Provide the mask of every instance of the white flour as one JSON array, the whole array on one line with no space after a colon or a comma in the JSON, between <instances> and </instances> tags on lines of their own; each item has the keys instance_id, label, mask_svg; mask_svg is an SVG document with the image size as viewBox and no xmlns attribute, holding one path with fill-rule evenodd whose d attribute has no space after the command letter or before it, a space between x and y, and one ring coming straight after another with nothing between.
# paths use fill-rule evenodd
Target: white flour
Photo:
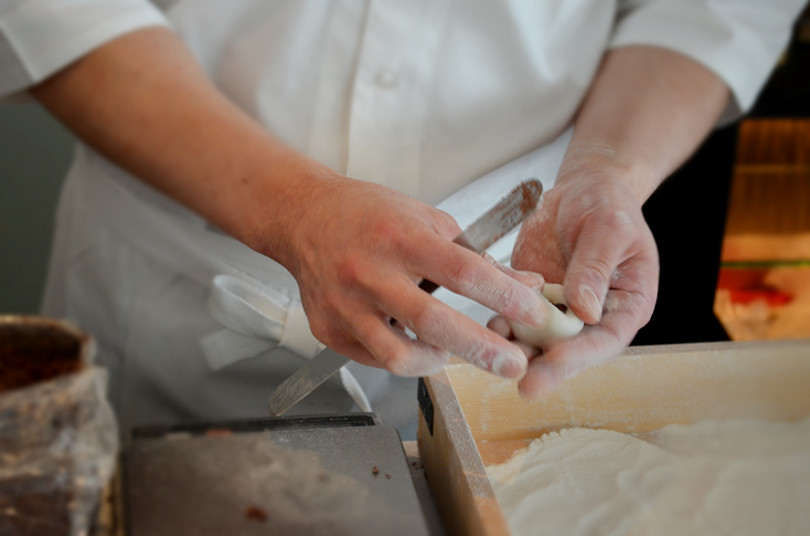
<instances>
[{"instance_id":1,"label":"white flour","mask_svg":"<svg viewBox=\"0 0 810 536\"><path fill-rule=\"evenodd\" d=\"M514 536L552 534L580 535L591 534L622 535L651 534L810 535L810 418L798 423L785 423L754 420L707 421L688 426L672 425L640 438L611 431L574 428L542 436L506 463L487 468L496 495Z\"/></svg>"}]
</instances>

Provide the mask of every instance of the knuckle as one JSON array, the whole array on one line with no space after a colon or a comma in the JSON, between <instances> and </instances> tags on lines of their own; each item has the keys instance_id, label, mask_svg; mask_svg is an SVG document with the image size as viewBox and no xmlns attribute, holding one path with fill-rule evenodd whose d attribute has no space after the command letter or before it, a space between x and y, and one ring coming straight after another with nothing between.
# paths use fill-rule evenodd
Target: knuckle
<instances>
[{"instance_id":1,"label":"knuckle","mask_svg":"<svg viewBox=\"0 0 810 536\"><path fill-rule=\"evenodd\" d=\"M369 231L370 233L378 243L387 244L393 244L398 243L403 235L400 224L396 218L378 218L369 224Z\"/></svg>"},{"instance_id":2,"label":"knuckle","mask_svg":"<svg viewBox=\"0 0 810 536\"><path fill-rule=\"evenodd\" d=\"M310 321L310 329L314 337L319 341L327 345L332 345L341 339L339 332L333 325L332 323L320 320L320 318L312 318Z\"/></svg>"},{"instance_id":3,"label":"knuckle","mask_svg":"<svg viewBox=\"0 0 810 536\"><path fill-rule=\"evenodd\" d=\"M517 292L513 285L510 284L498 292L494 298L496 303L505 314L513 316L519 314L522 309L521 304L522 302L527 300Z\"/></svg>"},{"instance_id":4,"label":"knuckle","mask_svg":"<svg viewBox=\"0 0 810 536\"><path fill-rule=\"evenodd\" d=\"M417 333L424 331L425 327L433 325L436 318L435 308L429 303L416 307L407 318L404 319L405 324L408 328Z\"/></svg>"},{"instance_id":5,"label":"knuckle","mask_svg":"<svg viewBox=\"0 0 810 536\"><path fill-rule=\"evenodd\" d=\"M478 280L478 271L474 262L463 257L459 257L457 261L451 263L449 267L449 274L456 287L457 292L464 294L468 293L473 290L480 287Z\"/></svg>"},{"instance_id":6,"label":"knuckle","mask_svg":"<svg viewBox=\"0 0 810 536\"><path fill-rule=\"evenodd\" d=\"M610 213L608 217L608 221L611 227L620 228L628 227L633 225L633 219L629 213L623 210L618 210Z\"/></svg>"},{"instance_id":7,"label":"knuckle","mask_svg":"<svg viewBox=\"0 0 810 536\"><path fill-rule=\"evenodd\" d=\"M486 370L492 372L493 368L493 364L497 356L497 350L489 345L484 344L472 347L464 358L470 363L478 367Z\"/></svg>"},{"instance_id":8,"label":"knuckle","mask_svg":"<svg viewBox=\"0 0 810 536\"><path fill-rule=\"evenodd\" d=\"M594 258L589 260L582 275L586 275L589 271L594 273L606 281L609 281L615 268L605 260L598 258Z\"/></svg>"},{"instance_id":9,"label":"knuckle","mask_svg":"<svg viewBox=\"0 0 810 536\"><path fill-rule=\"evenodd\" d=\"M351 285L362 281L365 270L365 264L358 257L346 256L335 265L335 274L339 283L345 285Z\"/></svg>"},{"instance_id":10,"label":"knuckle","mask_svg":"<svg viewBox=\"0 0 810 536\"><path fill-rule=\"evenodd\" d=\"M386 370L396 375L400 375L408 369L408 363L410 359L410 354L405 347L397 345L396 347L386 349L384 355L378 355L377 358Z\"/></svg>"},{"instance_id":11,"label":"knuckle","mask_svg":"<svg viewBox=\"0 0 810 536\"><path fill-rule=\"evenodd\" d=\"M488 302L490 308L496 312L510 318L514 318L519 317L524 308L524 304L529 303L529 299L534 299L534 291L529 290L525 293L521 292L511 281L506 284L497 286L493 285L481 285L478 289L482 299ZM528 293L532 293L531 297Z\"/></svg>"},{"instance_id":12,"label":"knuckle","mask_svg":"<svg viewBox=\"0 0 810 536\"><path fill-rule=\"evenodd\" d=\"M460 227L454 218L450 214L443 211L436 211L436 218L434 221L434 228L438 234L449 237L458 235L461 231Z\"/></svg>"}]
</instances>

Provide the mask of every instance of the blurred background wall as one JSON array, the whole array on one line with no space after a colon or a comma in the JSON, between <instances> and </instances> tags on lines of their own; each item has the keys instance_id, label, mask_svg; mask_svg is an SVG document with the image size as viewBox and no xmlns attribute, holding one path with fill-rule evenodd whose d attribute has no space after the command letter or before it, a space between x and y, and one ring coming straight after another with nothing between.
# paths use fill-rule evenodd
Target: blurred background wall
<instances>
[{"instance_id":1,"label":"blurred background wall","mask_svg":"<svg viewBox=\"0 0 810 536\"><path fill-rule=\"evenodd\" d=\"M54 213L59 190L71 158L74 144L73 136L36 103L13 102L0 104L0 313L37 313L42 293L53 228Z\"/></svg>"}]
</instances>

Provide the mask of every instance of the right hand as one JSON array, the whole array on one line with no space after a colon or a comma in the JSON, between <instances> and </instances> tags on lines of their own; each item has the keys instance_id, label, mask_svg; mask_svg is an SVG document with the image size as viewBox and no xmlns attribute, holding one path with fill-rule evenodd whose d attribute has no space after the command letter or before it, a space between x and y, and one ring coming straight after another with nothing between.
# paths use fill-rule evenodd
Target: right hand
<instances>
[{"instance_id":1,"label":"right hand","mask_svg":"<svg viewBox=\"0 0 810 536\"><path fill-rule=\"evenodd\" d=\"M451 354L498 375L511 378L523 376L528 362L521 348L422 291L417 285L424 278L476 301L506 317L536 326L545 320L543 304L531 288L481 256L450 242L462 231L450 215L380 185L346 178L335 174L321 175L302 184L288 206L295 207L283 226L284 248L275 245L276 257L296 278L313 334L324 344L362 364L388 369L395 374L413 376L434 374L444 366ZM414 333L416 341L389 322L393 318Z\"/></svg>"}]
</instances>

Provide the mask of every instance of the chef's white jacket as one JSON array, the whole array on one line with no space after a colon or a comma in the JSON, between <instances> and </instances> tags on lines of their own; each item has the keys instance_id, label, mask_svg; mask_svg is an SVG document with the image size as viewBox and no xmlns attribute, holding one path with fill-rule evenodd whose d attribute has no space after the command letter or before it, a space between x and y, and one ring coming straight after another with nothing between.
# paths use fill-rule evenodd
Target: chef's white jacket
<instances>
[{"instance_id":1,"label":"chef's white jacket","mask_svg":"<svg viewBox=\"0 0 810 536\"><path fill-rule=\"evenodd\" d=\"M788 40L801 0L598 0L496 0L325 1L275 0L0 0L0 97L16 95L112 39L146 26L169 25L182 37L214 83L236 104L296 149L352 177L381 183L451 212L463 227L521 179L536 175L550 188L570 133L571 120L606 50L637 43L677 50L708 67L726 82L734 96L722 121L731 120L751 105ZM153 422L262 416L270 388L320 349L308 328L294 279L279 265L222 234L194 214L103 159L89 147L79 146L63 191L44 307L45 314L69 317L97 337L100 362L111 370L111 396L124 426ZM345 371L342 377L360 408L372 408L410 437L415 423L414 382L352 364L365 395ZM353 403L334 382L297 409L308 412L348 411ZM487 313L446 292L444 299L481 320ZM507 240L496 247L496 255L507 261L512 244Z\"/></svg>"}]
</instances>

